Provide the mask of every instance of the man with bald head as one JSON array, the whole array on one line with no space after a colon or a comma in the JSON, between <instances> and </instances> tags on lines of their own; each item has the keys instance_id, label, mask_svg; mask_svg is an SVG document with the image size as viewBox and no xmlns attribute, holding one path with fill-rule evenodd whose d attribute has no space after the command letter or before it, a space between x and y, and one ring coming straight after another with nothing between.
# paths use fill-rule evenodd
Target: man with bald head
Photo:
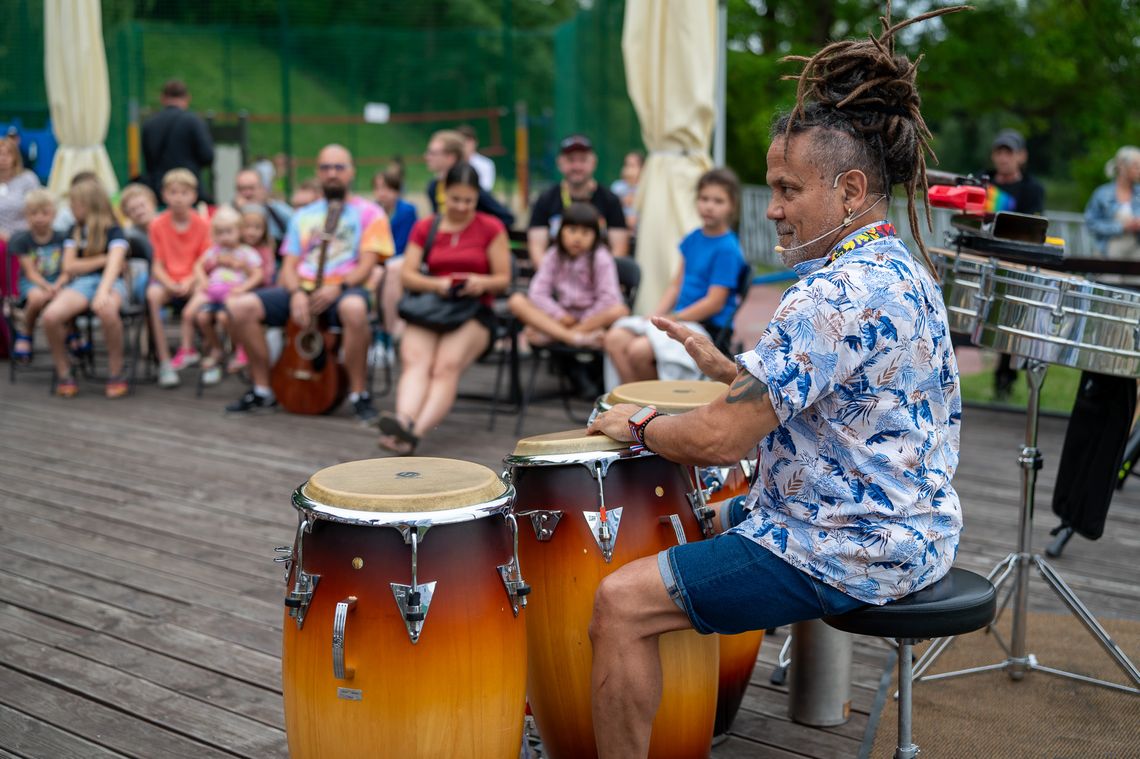
<instances>
[{"instance_id":1,"label":"man with bald head","mask_svg":"<svg viewBox=\"0 0 1140 759\"><path fill-rule=\"evenodd\" d=\"M330 325L341 328L343 360L349 380L349 399L360 422L370 422L378 415L368 394L366 360L370 340L369 297L364 285L378 260L393 255L394 247L388 220L383 210L373 202L350 193L355 171L350 151L336 144L323 147L317 158L317 177L324 197L297 210L290 221L281 247L282 261L276 286L240 295L225 303L232 319L232 337L245 348L252 387L239 399L225 408L230 414L275 410L277 403L269 384L270 369L268 351L262 325L284 326L289 319L304 327L327 311ZM345 203L328 247L322 286L316 287L318 260L330 199Z\"/></svg>"}]
</instances>

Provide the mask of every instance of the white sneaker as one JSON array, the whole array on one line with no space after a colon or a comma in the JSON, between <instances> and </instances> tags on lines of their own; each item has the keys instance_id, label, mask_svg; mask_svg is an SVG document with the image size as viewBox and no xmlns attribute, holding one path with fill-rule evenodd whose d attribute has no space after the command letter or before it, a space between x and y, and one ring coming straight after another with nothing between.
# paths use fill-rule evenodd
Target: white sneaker
<instances>
[{"instance_id":1,"label":"white sneaker","mask_svg":"<svg viewBox=\"0 0 1140 759\"><path fill-rule=\"evenodd\" d=\"M222 369L219 365L215 365L202 369L201 381L204 386L210 386L218 384L221 380L223 375Z\"/></svg>"},{"instance_id":2,"label":"white sneaker","mask_svg":"<svg viewBox=\"0 0 1140 759\"><path fill-rule=\"evenodd\" d=\"M157 382L160 387L165 388L173 388L180 385L180 378L178 374L174 369L170 361L167 361L160 365L158 373L158 378Z\"/></svg>"}]
</instances>

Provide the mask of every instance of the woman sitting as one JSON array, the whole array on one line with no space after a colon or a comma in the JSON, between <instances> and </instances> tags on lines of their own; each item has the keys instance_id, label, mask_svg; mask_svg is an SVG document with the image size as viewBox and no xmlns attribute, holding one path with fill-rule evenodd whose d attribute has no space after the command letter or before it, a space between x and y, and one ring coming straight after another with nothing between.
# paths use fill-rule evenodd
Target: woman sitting
<instances>
[{"instance_id":1,"label":"woman sitting","mask_svg":"<svg viewBox=\"0 0 1140 759\"><path fill-rule=\"evenodd\" d=\"M381 435L378 442L380 447L400 455L412 454L421 436L433 429L446 417L456 399L459 377L489 346L495 321L490 306L495 294L504 292L510 284L510 256L505 226L493 216L475 211L480 189L478 174L466 163L454 165L445 176L446 211L439 217L424 218L414 225L405 252L401 275L404 288L411 293L434 293L442 297L474 298L480 302L475 314L458 326L445 331L409 320L400 345L402 369L396 392L396 414L382 416L380 423Z\"/></svg>"}]
</instances>

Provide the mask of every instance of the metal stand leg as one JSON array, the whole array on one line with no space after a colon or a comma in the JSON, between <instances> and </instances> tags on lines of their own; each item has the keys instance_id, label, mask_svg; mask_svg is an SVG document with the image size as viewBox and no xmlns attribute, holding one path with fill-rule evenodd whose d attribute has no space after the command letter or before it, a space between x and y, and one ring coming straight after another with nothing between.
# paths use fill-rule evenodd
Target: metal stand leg
<instances>
[{"instance_id":1,"label":"metal stand leg","mask_svg":"<svg viewBox=\"0 0 1140 759\"><path fill-rule=\"evenodd\" d=\"M1021 503L1018 548L995 566L988 577L998 589L1012 576L1014 581L1010 592L998 613L999 619L1008 601L1012 599L1012 628L1008 646L996 631L996 619L988 628L995 636L1007 655L1003 662L933 675L923 674L952 642L952 638L936 640L915 666L914 678L922 681L942 679L1000 669L1005 669L1013 680L1021 680L1031 669L1112 689L1140 695L1140 672L1057 573L1041 556L1032 553L1032 523L1037 472L1041 467L1042 457L1037 447L1039 396L1047 367L1043 362L1028 359L1026 368L1029 390L1025 443L1020 452L1018 460L1022 470ZM1029 580L1030 565L1034 565L1044 579L1135 685L1127 686L1044 666L1038 663L1036 656L1026 650Z\"/></svg>"},{"instance_id":2,"label":"metal stand leg","mask_svg":"<svg viewBox=\"0 0 1140 759\"><path fill-rule=\"evenodd\" d=\"M911 639L898 639L898 645L899 702L898 707L898 736L894 759L914 759L920 750L913 742L912 737L912 648L915 641Z\"/></svg>"}]
</instances>

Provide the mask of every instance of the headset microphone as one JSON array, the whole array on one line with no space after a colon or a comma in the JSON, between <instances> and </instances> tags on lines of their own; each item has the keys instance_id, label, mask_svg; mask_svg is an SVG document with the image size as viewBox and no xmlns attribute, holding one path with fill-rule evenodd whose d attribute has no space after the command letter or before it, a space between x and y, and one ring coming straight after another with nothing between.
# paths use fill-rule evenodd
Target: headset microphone
<instances>
[{"instance_id":1,"label":"headset microphone","mask_svg":"<svg viewBox=\"0 0 1140 759\"><path fill-rule=\"evenodd\" d=\"M801 249L809 246L841 230L855 220L860 218L870 212L879 202L887 197L885 194L881 194L877 200L857 215L851 215L845 218L841 224L811 240L796 246L788 248L778 245L774 246L774 250L779 256L784 253Z\"/></svg>"}]
</instances>

